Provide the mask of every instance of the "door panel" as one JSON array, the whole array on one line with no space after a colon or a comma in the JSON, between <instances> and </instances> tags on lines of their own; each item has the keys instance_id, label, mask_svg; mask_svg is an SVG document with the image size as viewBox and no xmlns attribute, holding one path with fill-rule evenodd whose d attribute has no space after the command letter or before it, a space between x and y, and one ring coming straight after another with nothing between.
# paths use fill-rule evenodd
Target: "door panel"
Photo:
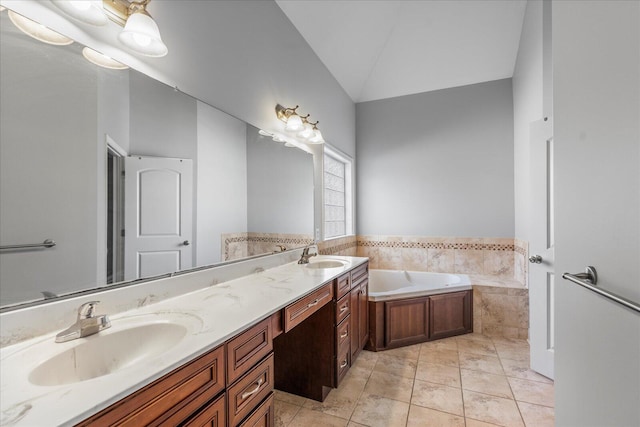
<instances>
[{"instance_id":1,"label":"door panel","mask_svg":"<svg viewBox=\"0 0 640 427\"><path fill-rule=\"evenodd\" d=\"M564 272L582 273L588 265L596 267L599 276L597 286L635 301L640 300L640 1L552 1L553 85L556 224L556 336L555 421L558 426L640 426L640 315L576 284L560 278Z\"/></svg>"},{"instance_id":2,"label":"door panel","mask_svg":"<svg viewBox=\"0 0 640 427\"><path fill-rule=\"evenodd\" d=\"M529 252L534 258L529 270L530 326L530 344L531 368L536 371L550 378L554 378L554 342L553 338L554 320L553 314L554 308L553 290L555 281L554 272L554 264L553 181L553 144L551 120L539 120L530 125L530 159L532 208L530 242Z\"/></svg>"},{"instance_id":3,"label":"door panel","mask_svg":"<svg viewBox=\"0 0 640 427\"><path fill-rule=\"evenodd\" d=\"M192 186L193 176L191 160L134 156L125 159L125 280L129 280L174 272L192 267Z\"/></svg>"}]
</instances>

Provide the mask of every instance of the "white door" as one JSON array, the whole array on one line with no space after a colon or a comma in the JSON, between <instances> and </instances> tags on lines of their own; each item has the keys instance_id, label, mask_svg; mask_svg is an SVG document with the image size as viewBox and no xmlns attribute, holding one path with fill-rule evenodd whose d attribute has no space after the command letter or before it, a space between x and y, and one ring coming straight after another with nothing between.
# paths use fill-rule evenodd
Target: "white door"
<instances>
[{"instance_id":1,"label":"white door","mask_svg":"<svg viewBox=\"0 0 640 427\"><path fill-rule=\"evenodd\" d=\"M598 274L597 288L608 290L636 302L640 301L640 2L636 1L552 1L553 96L555 183L556 296L555 301L555 422L560 427L640 426L640 314L561 277L565 273L583 273L586 266L595 266Z\"/></svg>"},{"instance_id":2,"label":"white door","mask_svg":"<svg viewBox=\"0 0 640 427\"><path fill-rule=\"evenodd\" d=\"M529 274L530 322L530 357L532 369L550 378L554 378L554 288L555 284L554 265L553 195L553 145L551 120L542 120L531 123L530 129L530 159L532 208L531 213L531 229L529 246L530 262Z\"/></svg>"},{"instance_id":3,"label":"white door","mask_svg":"<svg viewBox=\"0 0 640 427\"><path fill-rule=\"evenodd\" d=\"M135 156L125 158L125 280L129 280L179 271L192 266L192 197L193 187L192 160Z\"/></svg>"}]
</instances>

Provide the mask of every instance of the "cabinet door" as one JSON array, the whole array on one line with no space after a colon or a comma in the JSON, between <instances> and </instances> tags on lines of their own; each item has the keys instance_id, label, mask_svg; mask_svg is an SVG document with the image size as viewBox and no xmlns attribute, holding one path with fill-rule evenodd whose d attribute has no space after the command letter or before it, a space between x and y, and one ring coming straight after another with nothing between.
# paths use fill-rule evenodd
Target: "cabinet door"
<instances>
[{"instance_id":1,"label":"cabinet door","mask_svg":"<svg viewBox=\"0 0 640 427\"><path fill-rule=\"evenodd\" d=\"M430 320L429 325L430 332L429 337L431 340L463 334L472 331L471 308L472 291L465 291L452 293L430 296Z\"/></svg>"},{"instance_id":2,"label":"cabinet door","mask_svg":"<svg viewBox=\"0 0 640 427\"><path fill-rule=\"evenodd\" d=\"M359 321L358 325L359 333L358 332L359 339L359 343L358 352L366 346L369 336L369 327L368 304L368 280L366 280L359 286L358 301L358 311Z\"/></svg>"},{"instance_id":3,"label":"cabinet door","mask_svg":"<svg viewBox=\"0 0 640 427\"><path fill-rule=\"evenodd\" d=\"M423 297L404 300L385 302L385 346L388 348L398 347L417 343L427 341L429 329L428 327L429 311L428 297Z\"/></svg>"},{"instance_id":4,"label":"cabinet door","mask_svg":"<svg viewBox=\"0 0 640 427\"><path fill-rule=\"evenodd\" d=\"M226 423L225 406L225 397L224 394L205 407L193 418L186 423L183 427L225 427Z\"/></svg>"},{"instance_id":5,"label":"cabinet door","mask_svg":"<svg viewBox=\"0 0 640 427\"><path fill-rule=\"evenodd\" d=\"M359 298L361 286L357 286L352 289L349 296L351 303L351 361L355 360L360 351L360 340L359 336L360 326L360 314L361 308L359 302Z\"/></svg>"}]
</instances>

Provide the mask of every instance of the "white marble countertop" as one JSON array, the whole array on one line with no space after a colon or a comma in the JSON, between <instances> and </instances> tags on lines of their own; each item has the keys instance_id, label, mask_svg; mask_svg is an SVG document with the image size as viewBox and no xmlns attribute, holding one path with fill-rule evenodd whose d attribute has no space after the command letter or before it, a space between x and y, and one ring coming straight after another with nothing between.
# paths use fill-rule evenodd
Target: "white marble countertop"
<instances>
[{"instance_id":1,"label":"white marble countertop","mask_svg":"<svg viewBox=\"0 0 640 427\"><path fill-rule=\"evenodd\" d=\"M367 261L365 257L319 256L316 260L339 259L348 262L343 268L311 269L293 262L136 309L111 316L112 327L96 335L60 344L54 343L55 332L0 349L1 374L0 425L46 426L61 425L74 425L207 351L216 347L243 330L286 306L345 272ZM65 351L85 340L98 339L100 334L115 333L136 324L164 320L185 324L189 331L179 344L156 356L106 375L75 383L52 386L37 386L28 381L33 369L53 356Z\"/></svg>"}]
</instances>

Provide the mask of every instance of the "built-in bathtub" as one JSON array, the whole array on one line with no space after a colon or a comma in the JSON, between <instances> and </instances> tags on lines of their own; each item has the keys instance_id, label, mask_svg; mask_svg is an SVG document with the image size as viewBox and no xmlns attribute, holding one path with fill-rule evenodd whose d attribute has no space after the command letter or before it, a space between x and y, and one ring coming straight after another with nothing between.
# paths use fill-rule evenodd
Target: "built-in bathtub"
<instances>
[{"instance_id":1,"label":"built-in bathtub","mask_svg":"<svg viewBox=\"0 0 640 427\"><path fill-rule=\"evenodd\" d=\"M369 273L369 306L370 336L368 349L375 351L407 345L473 332L473 295L471 281L467 275L397 270L379 270L371 269Z\"/></svg>"},{"instance_id":2,"label":"built-in bathtub","mask_svg":"<svg viewBox=\"0 0 640 427\"><path fill-rule=\"evenodd\" d=\"M467 275L397 270L377 270L371 269L369 273L369 301L384 301L424 296L467 290L472 290L470 279Z\"/></svg>"}]
</instances>

